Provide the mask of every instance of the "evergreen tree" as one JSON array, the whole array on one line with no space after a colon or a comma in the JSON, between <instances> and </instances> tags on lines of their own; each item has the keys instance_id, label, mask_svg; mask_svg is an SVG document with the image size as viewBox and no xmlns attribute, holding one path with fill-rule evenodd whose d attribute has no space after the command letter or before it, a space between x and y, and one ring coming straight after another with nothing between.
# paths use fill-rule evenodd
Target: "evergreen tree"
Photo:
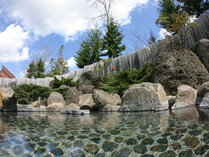
<instances>
[{"instance_id":1,"label":"evergreen tree","mask_svg":"<svg viewBox=\"0 0 209 157\"><path fill-rule=\"evenodd\" d=\"M196 15L198 17L202 14L208 11L209 9L209 0L179 0L179 1L184 4L182 4L182 9L190 15Z\"/></svg>"},{"instance_id":2,"label":"evergreen tree","mask_svg":"<svg viewBox=\"0 0 209 157\"><path fill-rule=\"evenodd\" d=\"M36 74L35 78L44 78L45 77L45 73L44 75L45 71L45 64L43 60L42 59L41 57L36 64Z\"/></svg>"},{"instance_id":3,"label":"evergreen tree","mask_svg":"<svg viewBox=\"0 0 209 157\"><path fill-rule=\"evenodd\" d=\"M28 70L27 68L26 76L27 78L31 78L35 77L36 73L36 66L34 61L32 61L29 65Z\"/></svg>"},{"instance_id":4,"label":"evergreen tree","mask_svg":"<svg viewBox=\"0 0 209 157\"><path fill-rule=\"evenodd\" d=\"M51 70L48 75L52 76L55 75L62 75L68 72L69 71L68 68L67 63L64 59L63 54L64 45L62 45L59 50L57 54L57 59L56 61L53 57L50 62L51 66Z\"/></svg>"},{"instance_id":5,"label":"evergreen tree","mask_svg":"<svg viewBox=\"0 0 209 157\"><path fill-rule=\"evenodd\" d=\"M75 57L76 65L80 68L82 68L87 65L91 64L91 55L90 48L89 44L88 39L85 39L81 44L79 50L75 53L78 54L73 57Z\"/></svg>"},{"instance_id":6,"label":"evergreen tree","mask_svg":"<svg viewBox=\"0 0 209 157\"><path fill-rule=\"evenodd\" d=\"M178 14L180 11L180 6L179 4L177 5L174 0L160 0L159 3L158 14L159 12L159 17L156 21L156 25L157 24L162 28L168 29L167 30L171 28L173 23L175 22L175 19L171 18L173 14ZM174 33L176 32L172 32L170 33Z\"/></svg>"},{"instance_id":7,"label":"evergreen tree","mask_svg":"<svg viewBox=\"0 0 209 157\"><path fill-rule=\"evenodd\" d=\"M75 57L74 55L76 63L79 68L83 68L84 66L89 65L96 62L100 61L100 59L102 48L102 37L101 39L102 34L99 29L92 29L88 34L87 38L82 42L78 51L76 52L77 54Z\"/></svg>"},{"instance_id":8,"label":"evergreen tree","mask_svg":"<svg viewBox=\"0 0 209 157\"><path fill-rule=\"evenodd\" d=\"M151 30L150 29L150 34L148 35L150 35L147 41L148 45L155 43L157 39L153 31Z\"/></svg>"},{"instance_id":9,"label":"evergreen tree","mask_svg":"<svg viewBox=\"0 0 209 157\"><path fill-rule=\"evenodd\" d=\"M109 58L113 58L117 57L122 54L120 53L126 48L124 44L122 46L121 43L122 45L122 40L124 36L122 34L119 30L119 26L112 18L110 22L108 26L107 24L107 31L104 37L103 42L103 50L107 51L102 55L104 56L108 56Z\"/></svg>"},{"instance_id":10,"label":"evergreen tree","mask_svg":"<svg viewBox=\"0 0 209 157\"><path fill-rule=\"evenodd\" d=\"M44 78L45 76L45 65L44 61L40 58L37 62L32 61L29 65L29 68L27 70L26 77L31 78Z\"/></svg>"},{"instance_id":11,"label":"evergreen tree","mask_svg":"<svg viewBox=\"0 0 209 157\"><path fill-rule=\"evenodd\" d=\"M99 29L95 28L97 29L92 29L88 35L89 39L89 43L91 55L91 64L96 62L100 61L100 57L102 52L102 41L103 43L102 37L101 39L102 34Z\"/></svg>"}]
</instances>

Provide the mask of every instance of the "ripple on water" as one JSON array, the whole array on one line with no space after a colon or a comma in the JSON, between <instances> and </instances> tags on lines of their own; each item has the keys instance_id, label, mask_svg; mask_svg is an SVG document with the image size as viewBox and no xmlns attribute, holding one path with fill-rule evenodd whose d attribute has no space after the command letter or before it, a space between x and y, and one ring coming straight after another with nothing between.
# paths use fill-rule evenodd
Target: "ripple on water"
<instances>
[{"instance_id":1,"label":"ripple on water","mask_svg":"<svg viewBox=\"0 0 209 157\"><path fill-rule=\"evenodd\" d=\"M0 129L0 156L19 156L23 157L38 156L50 157L55 156L62 156L83 157L87 156L104 157L108 156L117 157L131 157L135 156L148 157L152 157L156 156L163 157L172 157L176 156L183 157L198 156L209 157L209 120L208 115L194 117L191 112L191 118L189 118L188 111L186 119L184 115L177 114L178 111L172 113L166 112L159 113L144 112L138 113L96 113L86 117L78 117L78 116L44 113L20 113L16 114L0 113L0 126L5 127Z\"/></svg>"}]
</instances>

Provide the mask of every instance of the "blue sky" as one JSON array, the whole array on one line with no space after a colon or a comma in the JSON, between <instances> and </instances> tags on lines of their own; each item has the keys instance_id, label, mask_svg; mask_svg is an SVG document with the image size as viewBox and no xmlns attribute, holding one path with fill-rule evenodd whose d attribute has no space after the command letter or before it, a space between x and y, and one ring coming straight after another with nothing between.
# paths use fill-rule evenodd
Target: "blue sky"
<instances>
[{"instance_id":1,"label":"blue sky","mask_svg":"<svg viewBox=\"0 0 209 157\"><path fill-rule=\"evenodd\" d=\"M60 47L63 43L64 47L63 54L69 66L69 70L73 70L77 69L73 56L74 56L79 48L81 43L85 38L89 30L94 24L94 22L89 22L91 17L101 14L103 12L102 7L98 6L97 8L92 6L85 0L14 0L0 0L0 65L3 65L17 77L24 77L25 71L28 65L31 61L47 54L46 63L51 57L55 57ZM121 25L120 29L125 36L123 42L127 47L123 54L135 51L136 49L145 46L135 39L134 35L139 34L144 41L148 38L150 29L152 29L158 38L163 38L163 30L159 28L154 24L158 16L157 9L157 0L115 0L112 7L112 14L118 21ZM97 20L96 23L102 23L102 20Z\"/></svg>"}]
</instances>

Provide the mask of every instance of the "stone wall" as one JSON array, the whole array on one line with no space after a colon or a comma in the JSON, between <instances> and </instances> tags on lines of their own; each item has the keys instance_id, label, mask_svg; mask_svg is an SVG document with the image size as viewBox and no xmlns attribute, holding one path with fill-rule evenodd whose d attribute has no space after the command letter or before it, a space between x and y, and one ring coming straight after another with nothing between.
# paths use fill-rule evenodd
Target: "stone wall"
<instances>
[{"instance_id":1,"label":"stone wall","mask_svg":"<svg viewBox=\"0 0 209 157\"><path fill-rule=\"evenodd\" d=\"M147 62L153 62L155 59L155 57L159 50L161 46L167 43L171 40L175 38L178 38L178 36L173 36L160 41L151 45L147 48L143 48L133 53L128 53L126 54L113 59L109 62L105 62L101 61L84 67L84 68L69 72L69 73L62 76L56 76L57 78L66 77L70 77L75 79L73 80L75 80L79 79L80 75L88 71L94 71L95 66L100 69L100 73L97 72L97 75L103 75L107 74L128 69L136 68L138 69L142 67ZM187 44L189 47L193 47L199 39L207 38L207 34L209 31L209 13L207 13L198 18L197 22L201 25L192 31L188 31L187 35L189 39ZM10 86L12 87L17 86L21 84L30 84L30 83L42 86L44 86L48 87L50 83L50 81L54 79L52 78L46 77L48 78L40 79L42 78L36 79L20 78L12 79L8 79L0 78L0 86ZM112 70L112 67L114 67L114 70Z\"/></svg>"}]
</instances>

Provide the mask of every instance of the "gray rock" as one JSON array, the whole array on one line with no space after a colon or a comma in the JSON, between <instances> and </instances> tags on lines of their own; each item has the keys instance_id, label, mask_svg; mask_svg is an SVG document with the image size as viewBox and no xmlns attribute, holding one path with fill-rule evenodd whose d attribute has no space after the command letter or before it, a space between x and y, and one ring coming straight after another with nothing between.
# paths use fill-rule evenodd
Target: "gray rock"
<instances>
[{"instance_id":1,"label":"gray rock","mask_svg":"<svg viewBox=\"0 0 209 157\"><path fill-rule=\"evenodd\" d=\"M47 100L47 105L49 106L51 104L56 103L60 103L65 104L65 101L63 97L60 93L56 92L52 92L49 96Z\"/></svg>"},{"instance_id":2,"label":"gray rock","mask_svg":"<svg viewBox=\"0 0 209 157\"><path fill-rule=\"evenodd\" d=\"M80 109L85 108L89 108L91 111L92 107L96 104L95 103L93 99L92 94L83 94L79 96L79 106L82 108Z\"/></svg>"},{"instance_id":3,"label":"gray rock","mask_svg":"<svg viewBox=\"0 0 209 157\"><path fill-rule=\"evenodd\" d=\"M46 112L46 108L43 106L39 107L41 108L35 107L33 107L29 105L22 105L18 104L17 107L17 112Z\"/></svg>"},{"instance_id":4,"label":"gray rock","mask_svg":"<svg viewBox=\"0 0 209 157\"><path fill-rule=\"evenodd\" d=\"M194 106L196 101L197 95L197 90L187 85L182 85L178 87L178 89L176 101L174 105L173 105L171 109L178 109L187 107L192 106Z\"/></svg>"},{"instance_id":5,"label":"gray rock","mask_svg":"<svg viewBox=\"0 0 209 157\"><path fill-rule=\"evenodd\" d=\"M40 101L36 101L32 103L29 105L32 107L40 107Z\"/></svg>"},{"instance_id":6,"label":"gray rock","mask_svg":"<svg viewBox=\"0 0 209 157\"><path fill-rule=\"evenodd\" d=\"M78 104L79 100L78 95L79 97L78 90L74 87L69 87L66 93L66 104L68 105L72 103Z\"/></svg>"},{"instance_id":7,"label":"gray rock","mask_svg":"<svg viewBox=\"0 0 209 157\"><path fill-rule=\"evenodd\" d=\"M64 108L64 104L62 103L55 103L57 102L51 104L46 107L47 112L58 112L62 109Z\"/></svg>"},{"instance_id":8,"label":"gray rock","mask_svg":"<svg viewBox=\"0 0 209 157\"><path fill-rule=\"evenodd\" d=\"M197 96L200 97L205 97L203 96L207 93L209 93L209 82L204 82L206 83L203 83L200 87L197 92Z\"/></svg>"},{"instance_id":9,"label":"gray rock","mask_svg":"<svg viewBox=\"0 0 209 157\"><path fill-rule=\"evenodd\" d=\"M198 41L197 46L196 53L197 55L205 66L208 71L209 71L209 61L208 63L209 57L209 39L202 39Z\"/></svg>"},{"instance_id":10,"label":"gray rock","mask_svg":"<svg viewBox=\"0 0 209 157\"><path fill-rule=\"evenodd\" d=\"M209 108L209 93L206 93L201 102L199 106L201 108Z\"/></svg>"},{"instance_id":11,"label":"gray rock","mask_svg":"<svg viewBox=\"0 0 209 157\"><path fill-rule=\"evenodd\" d=\"M96 75L93 73L95 72L89 71L87 72L86 72L82 74L80 79L79 82L79 87L83 85L88 86L90 85L91 87L93 85L91 81L91 80L96 78Z\"/></svg>"},{"instance_id":12,"label":"gray rock","mask_svg":"<svg viewBox=\"0 0 209 157\"><path fill-rule=\"evenodd\" d=\"M155 63L153 77L153 82L160 83L164 88L167 94L172 95L176 95L177 93L177 88L181 85L186 84L194 88L198 89L201 84L205 82L209 81L209 75L207 70L200 60L192 51L188 49L174 48L172 49L167 47L161 50L160 50L156 58Z\"/></svg>"},{"instance_id":13,"label":"gray rock","mask_svg":"<svg viewBox=\"0 0 209 157\"><path fill-rule=\"evenodd\" d=\"M126 90L122 98L123 104L121 108L120 107L120 111L141 111L156 110L154 111L163 110L167 110L168 108L168 102L165 91L161 85L156 83L143 83L139 84L135 84L130 86L128 90Z\"/></svg>"},{"instance_id":14,"label":"gray rock","mask_svg":"<svg viewBox=\"0 0 209 157\"><path fill-rule=\"evenodd\" d=\"M93 99L97 106L99 107L103 107L108 104L111 105L121 105L122 101L121 103L121 98L114 94L109 94L106 92L100 89L95 89L93 92Z\"/></svg>"},{"instance_id":15,"label":"gray rock","mask_svg":"<svg viewBox=\"0 0 209 157\"><path fill-rule=\"evenodd\" d=\"M83 94L92 94L93 93L93 89L96 87L90 85L86 86L87 85L81 85L78 87L78 91L82 93Z\"/></svg>"},{"instance_id":16,"label":"gray rock","mask_svg":"<svg viewBox=\"0 0 209 157\"><path fill-rule=\"evenodd\" d=\"M0 87L0 92L2 93L3 99L3 105L0 110L8 112L12 112L17 111L17 99L14 92L11 88L7 87Z\"/></svg>"},{"instance_id":17,"label":"gray rock","mask_svg":"<svg viewBox=\"0 0 209 157\"><path fill-rule=\"evenodd\" d=\"M112 105L106 104L108 105L103 106L105 107L99 108L99 111L104 112L118 112L121 106L117 105Z\"/></svg>"}]
</instances>

